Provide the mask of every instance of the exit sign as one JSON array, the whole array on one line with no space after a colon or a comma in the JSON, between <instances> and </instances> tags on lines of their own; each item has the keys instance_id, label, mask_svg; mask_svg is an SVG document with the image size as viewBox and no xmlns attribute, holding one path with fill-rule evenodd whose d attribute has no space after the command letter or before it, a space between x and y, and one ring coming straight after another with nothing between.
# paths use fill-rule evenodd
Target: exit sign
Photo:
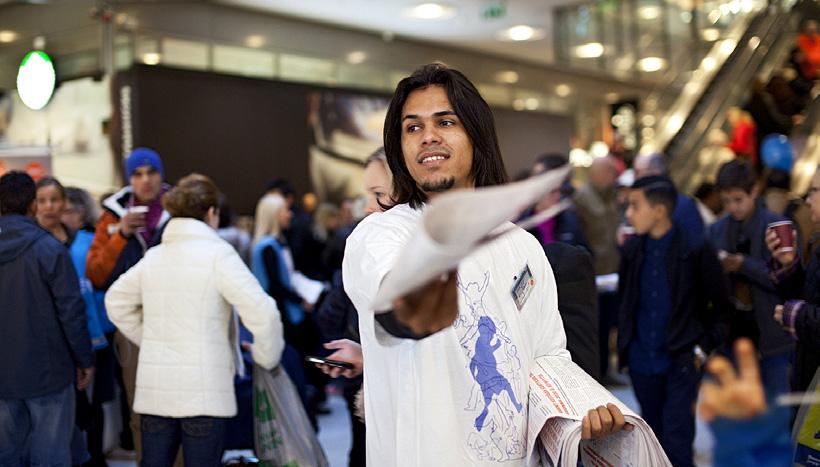
<instances>
[{"instance_id":1,"label":"exit sign","mask_svg":"<svg viewBox=\"0 0 820 467\"><path fill-rule=\"evenodd\" d=\"M482 17L485 19L497 19L506 16L506 4L503 2L499 2L491 4L485 8L482 12Z\"/></svg>"}]
</instances>

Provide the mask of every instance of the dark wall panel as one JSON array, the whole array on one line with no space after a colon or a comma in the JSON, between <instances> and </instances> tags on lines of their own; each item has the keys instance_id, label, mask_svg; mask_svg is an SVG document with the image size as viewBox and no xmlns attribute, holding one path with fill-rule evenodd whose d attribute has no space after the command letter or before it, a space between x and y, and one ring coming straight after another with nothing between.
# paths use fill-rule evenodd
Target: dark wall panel
<instances>
[{"instance_id":1,"label":"dark wall panel","mask_svg":"<svg viewBox=\"0 0 820 467\"><path fill-rule=\"evenodd\" d=\"M168 180L172 182L193 171L209 175L227 195L238 212L250 214L266 183L273 178L285 178L291 180L299 191L309 189L306 157L309 134L307 126L307 107L304 87L213 74L154 68L137 68L135 80L139 132L135 137L135 143L156 148L163 156Z\"/></svg>"},{"instance_id":2,"label":"dark wall panel","mask_svg":"<svg viewBox=\"0 0 820 467\"><path fill-rule=\"evenodd\" d=\"M182 176L195 171L210 176L229 197L236 211L242 214L252 214L255 204L268 181L274 178L287 178L300 193L311 189L308 168L308 150L312 137L308 122L308 93L328 89L280 82L157 67L138 66L126 73L133 88L133 111L134 145L152 147L159 151L165 163L168 182L174 182ZM502 152L511 176L529 167L537 154L548 151L568 152L573 120L568 117L494 109ZM384 96L360 91L332 89L331 92Z\"/></svg>"}]
</instances>

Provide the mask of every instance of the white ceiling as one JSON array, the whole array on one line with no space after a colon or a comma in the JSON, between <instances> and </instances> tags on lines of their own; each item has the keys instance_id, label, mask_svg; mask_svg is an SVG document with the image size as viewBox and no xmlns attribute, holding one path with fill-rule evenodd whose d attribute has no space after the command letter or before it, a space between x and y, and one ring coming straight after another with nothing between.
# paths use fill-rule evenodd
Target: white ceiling
<instances>
[{"instance_id":1,"label":"white ceiling","mask_svg":"<svg viewBox=\"0 0 820 467\"><path fill-rule=\"evenodd\" d=\"M552 63L552 8L556 6L577 3L569 0L447 0L442 3L455 9L455 15L447 19L435 20L424 20L408 18L403 11L424 2L422 0L218 0L219 3L290 16L351 28L391 34L398 36L470 49L481 52L543 64ZM543 29L545 33L543 39L519 42L501 41L496 38L499 31L521 24ZM506 5L506 15L500 18L484 19L481 13L488 7L500 4Z\"/></svg>"}]
</instances>

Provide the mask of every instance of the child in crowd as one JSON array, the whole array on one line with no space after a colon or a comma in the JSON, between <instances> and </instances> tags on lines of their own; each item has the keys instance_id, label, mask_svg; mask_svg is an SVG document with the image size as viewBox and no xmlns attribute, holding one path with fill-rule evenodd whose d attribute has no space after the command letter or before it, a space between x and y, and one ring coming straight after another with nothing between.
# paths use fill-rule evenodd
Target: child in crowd
<instances>
[{"instance_id":1,"label":"child in crowd","mask_svg":"<svg viewBox=\"0 0 820 467\"><path fill-rule=\"evenodd\" d=\"M729 214L710 227L709 237L719 252L723 269L729 276L734 305L737 310L732 323L732 336L749 336L755 341L761 357L760 367L763 382L769 396L786 392L788 388L790 359L793 346L792 340L774 319L773 308L781 302L769 272L768 266L771 256L766 246L765 237L767 227L770 223L786 219L771 212L758 202L759 188L756 184L754 169L746 161L734 160L723 165L718 173L716 183L725 211Z\"/></svg>"},{"instance_id":2,"label":"child in crowd","mask_svg":"<svg viewBox=\"0 0 820 467\"><path fill-rule=\"evenodd\" d=\"M623 247L619 276L620 312L618 346L621 365L628 366L634 389L643 417L654 431L674 466L693 466L693 449L695 419L693 408L696 399L700 377L699 371L706 354L724 342L728 329L728 287L715 252L709 242L689 242L671 219L676 204L677 191L669 178L661 176L646 176L635 182L629 195L627 217L638 235L628 240Z\"/></svg>"}]
</instances>

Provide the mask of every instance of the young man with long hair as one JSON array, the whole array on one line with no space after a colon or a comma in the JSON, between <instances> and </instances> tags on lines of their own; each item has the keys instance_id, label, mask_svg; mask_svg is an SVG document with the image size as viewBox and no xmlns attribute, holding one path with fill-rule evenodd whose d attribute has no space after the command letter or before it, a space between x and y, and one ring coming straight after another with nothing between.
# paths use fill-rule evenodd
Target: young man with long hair
<instances>
[{"instance_id":1,"label":"young man with long hair","mask_svg":"<svg viewBox=\"0 0 820 467\"><path fill-rule=\"evenodd\" d=\"M417 224L428 200L451 189L470 189L506 183L507 179L490 108L470 81L461 73L438 63L422 67L399 83L386 116L384 131L385 152L393 177L393 208L367 217L348 238L343 267L345 289L360 314L360 332L366 370L364 388L368 465L390 466L441 465L537 465L537 459L527 454L527 424L528 374L536 356L570 357L565 348L566 339L557 307L557 295L552 270L538 241L520 228L466 258L445 280L436 280L394 302L392 311L373 310L371 304L382 279L389 273ZM624 425L623 415L613 406L591 410L583 422L585 438L598 437L620 430ZM517 280L525 275L536 284L526 299L515 301L511 293Z\"/></svg>"}]
</instances>

